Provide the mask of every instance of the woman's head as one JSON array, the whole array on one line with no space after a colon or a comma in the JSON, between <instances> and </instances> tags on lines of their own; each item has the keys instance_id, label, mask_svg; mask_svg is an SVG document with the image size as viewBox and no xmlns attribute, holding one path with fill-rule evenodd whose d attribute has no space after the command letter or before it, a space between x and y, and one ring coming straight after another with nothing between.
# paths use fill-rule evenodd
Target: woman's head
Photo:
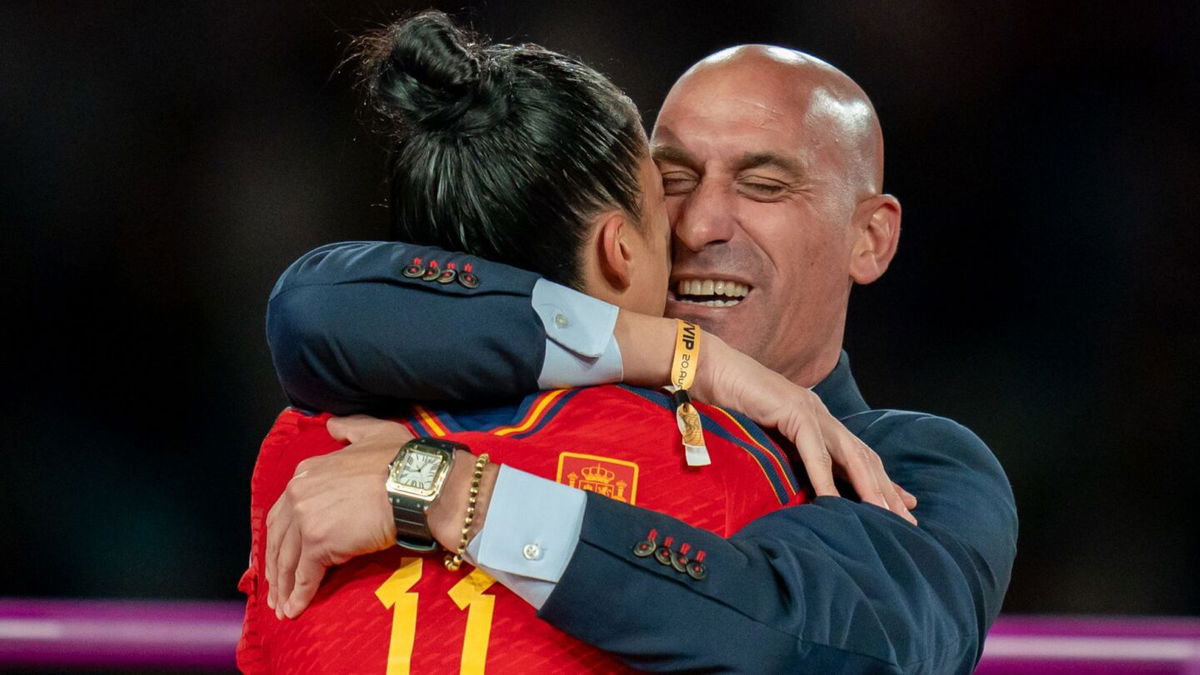
<instances>
[{"instance_id":1,"label":"woman's head","mask_svg":"<svg viewBox=\"0 0 1200 675\"><path fill-rule=\"evenodd\" d=\"M662 238L661 233L648 234L660 210L661 199L646 206L647 142L634 104L602 75L575 60L534 45L488 45L453 25L444 14L429 11L399 22L363 41L362 68L370 106L383 117L390 144L392 230L395 239L464 251L540 273L550 279L582 289L587 270L586 249L603 214L620 214L641 237Z\"/></svg>"}]
</instances>

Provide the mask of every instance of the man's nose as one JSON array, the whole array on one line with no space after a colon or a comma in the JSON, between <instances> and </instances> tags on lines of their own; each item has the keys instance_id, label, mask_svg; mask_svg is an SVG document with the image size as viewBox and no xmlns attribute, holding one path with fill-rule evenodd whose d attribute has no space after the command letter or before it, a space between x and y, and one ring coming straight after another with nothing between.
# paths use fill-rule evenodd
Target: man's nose
<instances>
[{"instance_id":1,"label":"man's nose","mask_svg":"<svg viewBox=\"0 0 1200 675\"><path fill-rule=\"evenodd\" d=\"M735 207L736 196L733 191L716 184L707 184L702 181L682 205L672 225L675 237L685 246L692 251L699 251L710 245L728 242L733 236L736 228Z\"/></svg>"}]
</instances>

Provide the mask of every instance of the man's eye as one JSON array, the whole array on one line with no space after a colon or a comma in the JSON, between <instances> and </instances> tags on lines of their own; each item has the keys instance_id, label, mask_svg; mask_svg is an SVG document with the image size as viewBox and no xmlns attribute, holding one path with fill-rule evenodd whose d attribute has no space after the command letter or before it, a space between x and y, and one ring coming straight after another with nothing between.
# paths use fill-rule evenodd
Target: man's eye
<instances>
[{"instance_id":1,"label":"man's eye","mask_svg":"<svg viewBox=\"0 0 1200 675\"><path fill-rule=\"evenodd\" d=\"M664 176L662 182L665 196L685 194L693 190L696 184L696 179L687 177Z\"/></svg>"},{"instance_id":2,"label":"man's eye","mask_svg":"<svg viewBox=\"0 0 1200 675\"><path fill-rule=\"evenodd\" d=\"M743 191L750 197L771 198L780 196L785 190L785 186L775 183L753 182L743 182L741 185Z\"/></svg>"}]
</instances>

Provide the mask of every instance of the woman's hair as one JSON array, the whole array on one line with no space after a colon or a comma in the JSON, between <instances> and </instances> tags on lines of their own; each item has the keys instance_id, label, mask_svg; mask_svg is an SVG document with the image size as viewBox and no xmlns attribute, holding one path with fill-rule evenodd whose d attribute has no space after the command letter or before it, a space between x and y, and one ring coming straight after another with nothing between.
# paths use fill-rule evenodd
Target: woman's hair
<instances>
[{"instance_id":1,"label":"woman's hair","mask_svg":"<svg viewBox=\"0 0 1200 675\"><path fill-rule=\"evenodd\" d=\"M462 251L536 272L551 280L581 288L581 248L591 232L591 219L603 210L622 209L641 227L639 164L647 150L639 113L629 98L598 72L575 60L535 45L486 44L457 26L442 12L428 11L396 23L360 41L361 74L370 107L381 116L389 140L390 200L393 239Z\"/></svg>"}]
</instances>

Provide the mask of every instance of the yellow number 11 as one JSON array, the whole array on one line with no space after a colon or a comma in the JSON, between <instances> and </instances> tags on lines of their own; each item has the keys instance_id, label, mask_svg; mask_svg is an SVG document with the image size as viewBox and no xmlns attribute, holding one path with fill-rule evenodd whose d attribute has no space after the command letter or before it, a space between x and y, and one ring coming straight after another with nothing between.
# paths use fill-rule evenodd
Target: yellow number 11
<instances>
[{"instance_id":1,"label":"yellow number 11","mask_svg":"<svg viewBox=\"0 0 1200 675\"><path fill-rule=\"evenodd\" d=\"M423 558L404 557L400 567L374 592L384 607L394 610L387 660L387 675L409 675L415 639L415 626L417 617L418 593L408 591L421 579ZM496 581L478 568L449 589L448 594L459 608L469 610L460 665L460 674L479 674L484 672L494 608L495 597L483 594Z\"/></svg>"}]
</instances>

